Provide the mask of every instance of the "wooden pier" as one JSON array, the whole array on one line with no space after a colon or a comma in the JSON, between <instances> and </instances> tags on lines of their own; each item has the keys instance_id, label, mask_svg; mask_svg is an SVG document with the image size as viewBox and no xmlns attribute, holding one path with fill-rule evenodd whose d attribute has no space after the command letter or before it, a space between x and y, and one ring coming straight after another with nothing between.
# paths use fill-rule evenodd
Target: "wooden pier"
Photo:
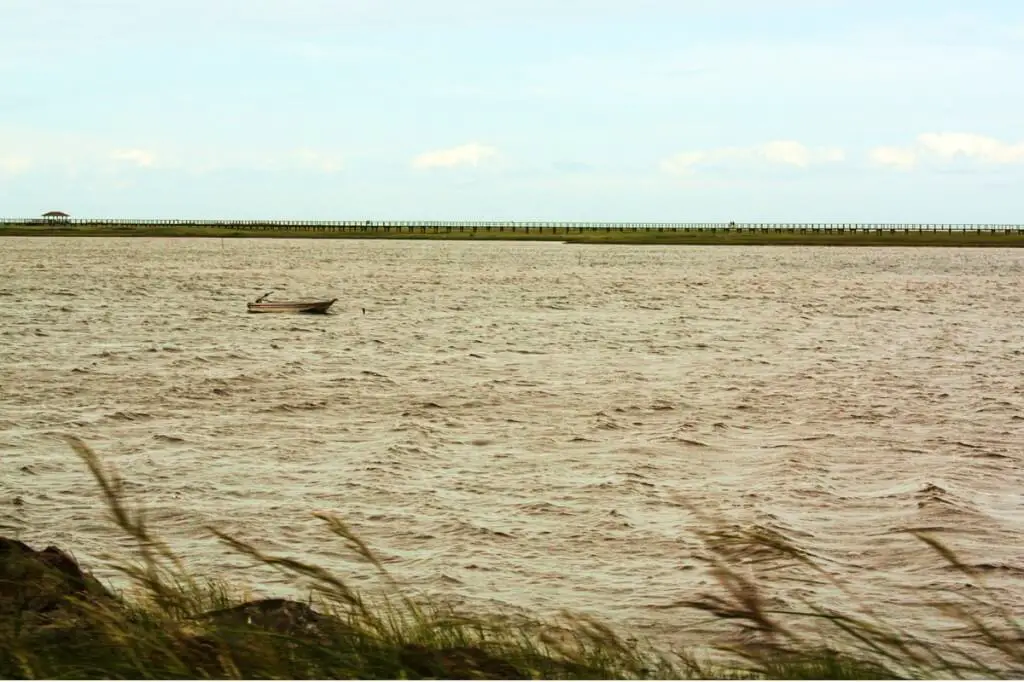
<instances>
[{"instance_id":1,"label":"wooden pier","mask_svg":"<svg viewBox=\"0 0 1024 682\"><path fill-rule=\"evenodd\" d=\"M67 232L77 230L142 230L159 233L164 227L168 233L184 229L228 230L257 233L272 232L359 234L399 234L508 233L528 235L580 235L606 233L631 233L772 234L836 235L843 234L959 234L1024 235L1024 224L882 223L835 223L699 222L559 222L537 221L461 221L303 220L200 220L178 219L100 219L67 217L57 223L47 218L14 218L0 219L0 226L10 232L21 229Z\"/></svg>"}]
</instances>

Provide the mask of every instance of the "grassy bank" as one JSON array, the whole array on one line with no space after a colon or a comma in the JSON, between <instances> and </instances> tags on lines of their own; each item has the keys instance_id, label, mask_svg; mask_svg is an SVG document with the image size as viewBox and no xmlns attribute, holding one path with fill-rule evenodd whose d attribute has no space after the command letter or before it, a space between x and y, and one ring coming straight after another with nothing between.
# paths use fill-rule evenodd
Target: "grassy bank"
<instances>
[{"instance_id":1,"label":"grassy bank","mask_svg":"<svg viewBox=\"0 0 1024 682\"><path fill-rule=\"evenodd\" d=\"M1024 234L980 232L929 232L925 231L835 232L716 231L679 230L626 232L597 230L573 231L506 231L491 230L439 232L357 231L315 231L293 230L267 231L210 227L164 226L90 226L86 227L60 226L33 227L31 226L0 226L0 236L121 237L288 238L331 239L418 239L490 241L550 241L585 244L734 245L781 245L861 246L992 247L997 248L1024 247Z\"/></svg>"},{"instance_id":2,"label":"grassy bank","mask_svg":"<svg viewBox=\"0 0 1024 682\"><path fill-rule=\"evenodd\" d=\"M415 599L392 580L375 554L338 518L321 514L326 538L376 569L383 589L369 596L355 592L342 577L294 558L268 554L252 544L210 528L228 550L278 570L309 590L306 603L277 599L253 600L231 585L194 579L171 550L144 525L141 512L130 507L121 481L80 441L69 442L98 482L113 520L137 548L137 561L116 566L131 587L117 593L82 573L71 558L53 547L39 553L16 541L0 539L0 677L61 679L289 678L628 679L656 678L815 679L1018 677L1024 674L1024 629L984 588L982 578L935 541L919 535L951 566L981 588L966 602L947 595L936 607L960 617L973 638L971 650L957 640L931 644L891 628L879 614L844 615L809 603L800 611L775 609L736 563L754 556L783 558L806 566L822 580L831 579L810 557L768 533L717 526L700 533L718 590L685 596L676 607L696 611L719 623L731 623L739 636L725 643L692 637L694 650L663 651L624 636L593 620L568 615L551 622L509 614L467 615ZM831 580L837 592L850 587ZM800 630L798 621L808 621L812 627Z\"/></svg>"}]
</instances>

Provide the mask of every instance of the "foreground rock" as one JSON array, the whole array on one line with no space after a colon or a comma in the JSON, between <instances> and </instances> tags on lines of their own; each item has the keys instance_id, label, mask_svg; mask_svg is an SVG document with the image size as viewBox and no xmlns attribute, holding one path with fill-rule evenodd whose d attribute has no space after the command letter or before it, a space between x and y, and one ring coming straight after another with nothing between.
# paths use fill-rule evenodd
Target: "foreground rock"
<instances>
[{"instance_id":1,"label":"foreground rock","mask_svg":"<svg viewBox=\"0 0 1024 682\"><path fill-rule=\"evenodd\" d=\"M39 551L18 540L0 537L0 614L25 612L48 613L77 601L95 601L101 599L111 599L112 595L91 575L83 572L75 560L62 550L52 546Z\"/></svg>"},{"instance_id":2,"label":"foreground rock","mask_svg":"<svg viewBox=\"0 0 1024 682\"><path fill-rule=\"evenodd\" d=\"M311 608L308 604L286 599L262 599L197 614L183 613L171 594L158 596L153 602L131 603L114 596L67 553L51 545L39 551L18 540L0 537L0 679L25 678L167 679L172 678L309 678L350 677L482 679L521 679L539 676L594 678L602 671L532 653L510 659L499 651L445 641L445 625L439 625L442 640L434 647L405 641L400 633L384 633ZM170 608L161 608L163 596L171 596ZM417 633L433 639L428 630Z\"/></svg>"}]
</instances>

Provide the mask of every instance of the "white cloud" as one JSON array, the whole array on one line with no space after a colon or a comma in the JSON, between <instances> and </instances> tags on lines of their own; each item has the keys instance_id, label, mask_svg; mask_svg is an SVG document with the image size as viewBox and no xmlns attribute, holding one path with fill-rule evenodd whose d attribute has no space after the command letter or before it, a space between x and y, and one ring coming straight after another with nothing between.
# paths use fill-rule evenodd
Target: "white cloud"
<instances>
[{"instance_id":1,"label":"white cloud","mask_svg":"<svg viewBox=\"0 0 1024 682\"><path fill-rule=\"evenodd\" d=\"M126 149L112 151L109 157L115 160L130 162L140 167L152 167L156 160L156 155L151 151L140 149Z\"/></svg>"},{"instance_id":2,"label":"white cloud","mask_svg":"<svg viewBox=\"0 0 1024 682\"><path fill-rule=\"evenodd\" d=\"M312 168L327 173L333 173L341 170L343 166L341 156L305 149L296 152L294 156L300 166L306 168Z\"/></svg>"},{"instance_id":3,"label":"white cloud","mask_svg":"<svg viewBox=\"0 0 1024 682\"><path fill-rule=\"evenodd\" d=\"M290 171L305 171L317 173L333 173L343 169L343 156L332 149L296 148L280 148L257 151L229 147L215 148L165 143L135 144L121 140L54 131L0 127L0 175L13 175L29 169L55 171L72 174L122 174L158 169L199 173L225 170L285 172Z\"/></svg>"},{"instance_id":4,"label":"white cloud","mask_svg":"<svg viewBox=\"0 0 1024 682\"><path fill-rule=\"evenodd\" d=\"M498 150L492 147L473 142L452 148L425 152L415 157L410 164L414 167L422 169L444 167L453 167L465 165L478 166L482 161L497 156Z\"/></svg>"},{"instance_id":5,"label":"white cloud","mask_svg":"<svg viewBox=\"0 0 1024 682\"><path fill-rule=\"evenodd\" d=\"M0 174L5 175L16 175L24 172L32 165L30 159L26 156L9 156L7 157L0 157Z\"/></svg>"},{"instance_id":6,"label":"white cloud","mask_svg":"<svg viewBox=\"0 0 1024 682\"><path fill-rule=\"evenodd\" d=\"M918 144L928 152L943 158L953 158L959 155L991 163L1005 164L1024 161L1024 143L1008 144L997 139L976 134L944 132L945 133L925 133L918 137Z\"/></svg>"},{"instance_id":7,"label":"white cloud","mask_svg":"<svg viewBox=\"0 0 1024 682\"><path fill-rule=\"evenodd\" d=\"M663 161L661 165L662 170L666 172L680 175L693 173L695 166L705 161L710 157L711 153L707 152L684 152L676 155Z\"/></svg>"},{"instance_id":8,"label":"white cloud","mask_svg":"<svg viewBox=\"0 0 1024 682\"><path fill-rule=\"evenodd\" d=\"M661 165L663 171L674 174L692 174L701 166L728 164L747 166L763 164L789 166L804 168L818 164L839 162L845 159L845 151L836 147L809 147L799 142L791 140L778 140L748 147L725 147L684 152L664 160Z\"/></svg>"},{"instance_id":9,"label":"white cloud","mask_svg":"<svg viewBox=\"0 0 1024 682\"><path fill-rule=\"evenodd\" d=\"M815 163L820 163L842 161L845 157L843 150L832 147L812 149L798 142L792 141L773 141L754 149L769 162L806 167Z\"/></svg>"},{"instance_id":10,"label":"white cloud","mask_svg":"<svg viewBox=\"0 0 1024 682\"><path fill-rule=\"evenodd\" d=\"M879 147L870 151L869 156L875 163L908 170L921 162L941 162L961 158L989 164L1003 164L1024 163L1024 142L1016 143L1008 143L995 138L972 133L952 132L924 133L917 136L914 144L906 147Z\"/></svg>"},{"instance_id":11,"label":"white cloud","mask_svg":"<svg viewBox=\"0 0 1024 682\"><path fill-rule=\"evenodd\" d=\"M889 166L905 170L913 168L917 161L917 154L913 149L909 149L896 147L879 147L870 151L869 156L872 161L878 165Z\"/></svg>"}]
</instances>

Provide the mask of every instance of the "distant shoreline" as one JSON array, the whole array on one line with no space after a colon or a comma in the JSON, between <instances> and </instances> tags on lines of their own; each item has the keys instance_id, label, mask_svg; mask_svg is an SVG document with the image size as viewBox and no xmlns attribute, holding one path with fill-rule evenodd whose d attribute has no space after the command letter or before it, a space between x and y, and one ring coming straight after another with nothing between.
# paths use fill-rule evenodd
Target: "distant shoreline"
<instances>
[{"instance_id":1,"label":"distant shoreline","mask_svg":"<svg viewBox=\"0 0 1024 682\"><path fill-rule=\"evenodd\" d=\"M315 231L300 229L265 230L225 227L169 226L95 226L53 225L37 226L0 224L0 236L63 237L228 238L313 239L381 239L467 241L541 241L571 244L673 245L821 246L964 247L1011 248L1024 247L1024 233L1009 231L977 231L855 230L777 231L773 229L732 230L640 228L636 231L585 229L581 231L508 230L486 229L459 231L400 231L370 228L348 231L333 230Z\"/></svg>"}]
</instances>

